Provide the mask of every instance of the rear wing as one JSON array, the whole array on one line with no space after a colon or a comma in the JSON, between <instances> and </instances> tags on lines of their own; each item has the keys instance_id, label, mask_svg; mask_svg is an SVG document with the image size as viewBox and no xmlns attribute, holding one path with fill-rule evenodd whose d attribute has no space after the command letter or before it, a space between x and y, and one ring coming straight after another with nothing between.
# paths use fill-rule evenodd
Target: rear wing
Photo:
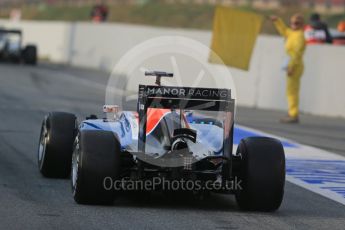
<instances>
[{"instance_id":1,"label":"rear wing","mask_svg":"<svg viewBox=\"0 0 345 230\"><path fill-rule=\"evenodd\" d=\"M149 108L164 109L198 110L207 111L216 111L225 112L227 115L224 130L225 143L224 144L224 154L228 157L232 155L233 122L234 124L233 117L235 105L235 100L231 98L231 89L225 89L203 88L179 87L161 86L143 85L139 85L138 105L137 108L139 116L139 124L138 151L145 152L146 133L147 115L147 111Z\"/></svg>"},{"instance_id":2,"label":"rear wing","mask_svg":"<svg viewBox=\"0 0 345 230\"><path fill-rule=\"evenodd\" d=\"M12 30L4 29L0 29L0 36L4 36L7 37L9 35L18 35L19 37L19 42L21 45L23 40L22 31L20 30Z\"/></svg>"},{"instance_id":3,"label":"rear wing","mask_svg":"<svg viewBox=\"0 0 345 230\"><path fill-rule=\"evenodd\" d=\"M198 88L182 87L155 86L139 85L138 109L138 113L145 110L148 108L175 109L196 110L217 111L232 112L234 107L234 101L231 97L231 89Z\"/></svg>"},{"instance_id":4,"label":"rear wing","mask_svg":"<svg viewBox=\"0 0 345 230\"><path fill-rule=\"evenodd\" d=\"M0 29L0 34L17 34L22 35L22 31L20 30L14 30Z\"/></svg>"}]
</instances>

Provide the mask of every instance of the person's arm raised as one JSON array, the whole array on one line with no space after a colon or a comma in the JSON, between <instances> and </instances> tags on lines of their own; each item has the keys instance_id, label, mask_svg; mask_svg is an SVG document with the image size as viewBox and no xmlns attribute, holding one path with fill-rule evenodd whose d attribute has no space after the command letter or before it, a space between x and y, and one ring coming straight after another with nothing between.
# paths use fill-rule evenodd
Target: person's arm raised
<instances>
[{"instance_id":1,"label":"person's arm raised","mask_svg":"<svg viewBox=\"0 0 345 230\"><path fill-rule=\"evenodd\" d=\"M270 16L270 19L274 24L277 30L281 36L286 37L287 37L290 31L290 27L289 29L287 25L286 25L282 19L274 15Z\"/></svg>"}]
</instances>

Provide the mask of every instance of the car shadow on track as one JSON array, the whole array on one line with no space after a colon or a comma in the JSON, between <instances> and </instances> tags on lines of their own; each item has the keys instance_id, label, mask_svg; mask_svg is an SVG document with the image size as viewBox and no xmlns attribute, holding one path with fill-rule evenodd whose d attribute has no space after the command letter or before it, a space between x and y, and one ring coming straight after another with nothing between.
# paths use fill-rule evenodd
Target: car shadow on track
<instances>
[{"instance_id":1,"label":"car shadow on track","mask_svg":"<svg viewBox=\"0 0 345 230\"><path fill-rule=\"evenodd\" d=\"M234 195L219 194L197 195L191 193L185 192L173 193L153 192L149 193L131 192L129 193L123 193L118 196L115 201L114 204L115 207L139 207L143 208L166 209L177 209L188 210L229 211L233 210L236 211L240 211L236 203Z\"/></svg>"},{"instance_id":2,"label":"car shadow on track","mask_svg":"<svg viewBox=\"0 0 345 230\"><path fill-rule=\"evenodd\" d=\"M222 194L212 193L208 196L200 197L187 192L174 194L168 194L161 192L141 193L137 192L127 193L123 193L118 196L114 202L113 207L126 208L135 208L158 209L192 210L207 211L224 211L236 213L243 213L264 216L273 216L279 218L294 218L298 217L319 218L345 218L345 211L342 205L319 195L306 190L287 182L285 195L281 208L274 212L249 212L241 210L237 205L234 195L228 194Z\"/></svg>"}]
</instances>

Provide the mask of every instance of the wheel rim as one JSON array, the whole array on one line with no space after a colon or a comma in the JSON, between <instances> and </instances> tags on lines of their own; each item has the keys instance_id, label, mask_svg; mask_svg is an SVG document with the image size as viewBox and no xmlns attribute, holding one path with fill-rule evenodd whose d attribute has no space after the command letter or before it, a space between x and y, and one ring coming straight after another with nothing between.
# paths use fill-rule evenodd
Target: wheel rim
<instances>
[{"instance_id":1,"label":"wheel rim","mask_svg":"<svg viewBox=\"0 0 345 230\"><path fill-rule=\"evenodd\" d=\"M46 147L49 137L48 139L48 134L46 129L43 125L41 133L39 146L38 153L38 158L40 169L42 169L43 165L44 158L45 158Z\"/></svg>"}]
</instances>

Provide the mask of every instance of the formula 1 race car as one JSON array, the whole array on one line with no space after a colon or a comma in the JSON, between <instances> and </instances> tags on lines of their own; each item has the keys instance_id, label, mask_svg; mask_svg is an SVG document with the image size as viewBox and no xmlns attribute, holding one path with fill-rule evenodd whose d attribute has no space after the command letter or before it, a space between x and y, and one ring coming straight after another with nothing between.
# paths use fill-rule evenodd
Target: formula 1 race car
<instances>
[{"instance_id":1,"label":"formula 1 race car","mask_svg":"<svg viewBox=\"0 0 345 230\"><path fill-rule=\"evenodd\" d=\"M234 194L240 207L245 210L273 211L279 208L283 199L285 179L285 156L283 147L279 140L266 137L252 137L241 140L236 153L233 152L234 112L235 101L231 96L231 89L161 86L161 77L173 78L173 74L162 72L147 72L145 75L156 76L156 85L138 85L137 111L123 111L116 105L105 105L103 108L108 117L99 120L94 114L78 124L75 114L61 112L51 112L43 119L38 151L38 164L40 172L46 177L56 177L61 178L71 176L74 201L80 204L111 204L119 191L126 191L127 185L133 182L155 181L148 186L134 187L139 190L164 190L165 182L177 181L184 185L189 184L188 189L199 191L210 191ZM238 187L228 185L235 181L240 182ZM120 189L108 189L117 184ZM167 188L174 191L171 186Z\"/></svg>"},{"instance_id":2,"label":"formula 1 race car","mask_svg":"<svg viewBox=\"0 0 345 230\"><path fill-rule=\"evenodd\" d=\"M22 31L18 30L12 30L0 29L0 61L3 62L21 63L22 62L29 65L36 65L37 61L37 47L34 45L28 45L23 48L22 45Z\"/></svg>"}]
</instances>

